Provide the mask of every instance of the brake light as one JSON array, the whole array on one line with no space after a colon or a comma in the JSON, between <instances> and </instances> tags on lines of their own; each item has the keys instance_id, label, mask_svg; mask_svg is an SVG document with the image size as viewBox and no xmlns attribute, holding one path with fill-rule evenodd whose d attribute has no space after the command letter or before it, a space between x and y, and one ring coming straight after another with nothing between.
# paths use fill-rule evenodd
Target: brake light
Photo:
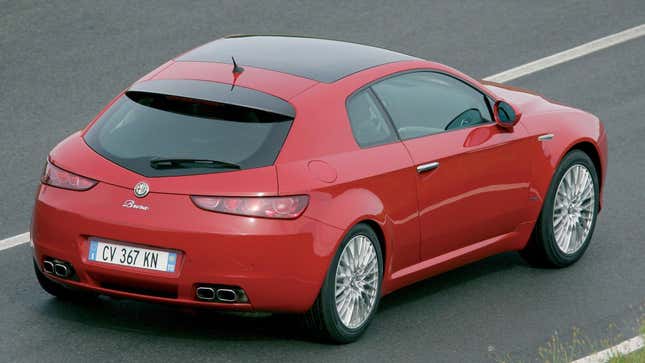
<instances>
[{"instance_id":1,"label":"brake light","mask_svg":"<svg viewBox=\"0 0 645 363\"><path fill-rule=\"evenodd\" d=\"M46 165L41 178L41 183L60 188L79 191L84 191L89 189L96 185L97 181L68 172L55 166L48 161Z\"/></svg>"},{"instance_id":2,"label":"brake light","mask_svg":"<svg viewBox=\"0 0 645 363\"><path fill-rule=\"evenodd\" d=\"M199 196L190 196L195 205L202 209L216 212L254 217L259 217L283 219L294 219L301 215L308 205L309 197L304 195L297 196L275 197L221 197Z\"/></svg>"}]
</instances>

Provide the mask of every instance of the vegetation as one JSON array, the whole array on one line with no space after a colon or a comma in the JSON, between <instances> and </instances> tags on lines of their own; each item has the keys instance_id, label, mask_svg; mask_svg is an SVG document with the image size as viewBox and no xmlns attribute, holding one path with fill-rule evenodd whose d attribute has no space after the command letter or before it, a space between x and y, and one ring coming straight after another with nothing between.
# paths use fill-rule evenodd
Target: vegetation
<instances>
[{"instance_id":1,"label":"vegetation","mask_svg":"<svg viewBox=\"0 0 645 363\"><path fill-rule=\"evenodd\" d=\"M618 344L631 337L625 337L620 334L615 324L609 324L606 336L611 337L600 340L593 340L585 336L579 328L573 328L570 334L561 335L556 331L545 344L538 349L538 353L539 361L545 363L569 363L581 357L589 354L607 349ZM623 356L618 356L611 359L609 363L645 363L645 349ZM502 363L521 363L523 361L513 357L511 353L500 357L497 353L491 353L491 357L495 362ZM641 334L645 337L645 314L641 319Z\"/></svg>"},{"instance_id":2,"label":"vegetation","mask_svg":"<svg viewBox=\"0 0 645 363\"><path fill-rule=\"evenodd\" d=\"M640 349L640 350L624 356L615 357L610 360L610 363L645 363L645 349ZM645 336L645 318L641 326L641 336Z\"/></svg>"}]
</instances>

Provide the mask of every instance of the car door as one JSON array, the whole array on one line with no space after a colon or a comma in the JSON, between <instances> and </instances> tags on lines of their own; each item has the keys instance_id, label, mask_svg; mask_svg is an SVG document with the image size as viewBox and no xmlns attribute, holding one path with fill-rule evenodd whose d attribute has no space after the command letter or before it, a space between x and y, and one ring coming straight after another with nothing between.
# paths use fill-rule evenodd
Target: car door
<instances>
[{"instance_id":1,"label":"car door","mask_svg":"<svg viewBox=\"0 0 645 363\"><path fill-rule=\"evenodd\" d=\"M420 230L420 260L430 259L515 230L520 223L524 221L527 204L531 161L527 159L529 143L520 124L512 130L500 128L492 121L491 102L487 96L467 83L445 74L427 71L416 71L393 76L374 84L372 89L388 113L400 138L408 150L418 172L417 178Z\"/></svg>"}]
</instances>

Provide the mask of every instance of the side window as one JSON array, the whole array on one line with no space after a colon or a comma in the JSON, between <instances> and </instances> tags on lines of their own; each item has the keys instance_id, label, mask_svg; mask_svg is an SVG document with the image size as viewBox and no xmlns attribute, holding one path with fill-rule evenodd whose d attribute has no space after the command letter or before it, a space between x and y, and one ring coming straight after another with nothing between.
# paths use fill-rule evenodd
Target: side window
<instances>
[{"instance_id":1,"label":"side window","mask_svg":"<svg viewBox=\"0 0 645 363\"><path fill-rule=\"evenodd\" d=\"M347 109L353 134L358 144L362 147L367 147L396 141L396 136L389 123L381 111L371 93L367 90L363 90L351 97L348 102Z\"/></svg>"},{"instance_id":2,"label":"side window","mask_svg":"<svg viewBox=\"0 0 645 363\"><path fill-rule=\"evenodd\" d=\"M401 138L408 139L489 122L492 120L488 103L485 95L468 85L452 77L434 72L423 71L405 74L386 79L373 85L372 88L387 110Z\"/></svg>"}]
</instances>

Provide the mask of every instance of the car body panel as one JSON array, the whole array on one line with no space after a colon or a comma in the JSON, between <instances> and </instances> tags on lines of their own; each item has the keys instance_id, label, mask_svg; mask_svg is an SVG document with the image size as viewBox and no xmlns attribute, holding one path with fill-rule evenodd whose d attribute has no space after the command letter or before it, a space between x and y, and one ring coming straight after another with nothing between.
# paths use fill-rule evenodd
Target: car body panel
<instances>
[{"instance_id":1,"label":"car body panel","mask_svg":"<svg viewBox=\"0 0 645 363\"><path fill-rule=\"evenodd\" d=\"M492 123L484 125L441 133L404 141L416 166L438 161L440 167L418 175L417 182L421 231L421 259L425 260L501 235L513 232L520 223L525 222L532 163L525 158L531 144L520 126L509 132Z\"/></svg>"},{"instance_id":2,"label":"car body panel","mask_svg":"<svg viewBox=\"0 0 645 363\"><path fill-rule=\"evenodd\" d=\"M373 221L379 225L385 237L385 280L391 271L396 271L419 261L419 232L418 228L416 191L413 187L417 176L406 149L399 142L363 150L332 155L318 159L334 169L337 179L332 183L327 183L312 172L307 163L297 161L277 165L281 194L301 194L307 192L312 200L304 215L344 230L362 221ZM341 241L334 241L334 251Z\"/></svg>"},{"instance_id":3,"label":"car body panel","mask_svg":"<svg viewBox=\"0 0 645 363\"><path fill-rule=\"evenodd\" d=\"M342 239L342 230L313 220L305 216L295 220L280 221L213 213L196 208L187 195L151 193L144 199L136 199L131 189L100 183L86 192L77 192L44 185L39 188L32 227L36 261L48 256L70 262L81 279L75 286L88 289L103 288L113 295L123 291L151 300L160 298L147 292L175 292L177 298L169 299L177 303L200 304L194 297L197 283L213 283L243 287L251 303L240 307L246 310L281 311L305 311L314 301L327 267L334 252L327 241ZM151 271L88 261L88 238L93 236L128 244L179 251L176 273ZM132 199L149 209L145 210L123 207L123 201ZM115 284L124 287L121 291L104 287Z\"/></svg>"},{"instance_id":4,"label":"car body panel","mask_svg":"<svg viewBox=\"0 0 645 363\"><path fill-rule=\"evenodd\" d=\"M304 312L314 303L333 257L345 234L357 223L369 223L381 237L385 259L382 295L417 281L497 253L525 247L541 209L551 178L560 160L572 148L587 145L597 152L603 186L607 162L606 131L595 116L548 100L536 94L489 82L480 82L452 68L433 62L413 59L379 64L348 74L331 83L244 64L243 59L236 59L245 71L233 75L231 64L212 61L190 61L186 57L168 62L139 79L138 83L156 80L200 80L250 88L288 101L295 110L296 117L275 163L269 167L201 175L147 178L121 167L95 153L82 138L110 104L83 130L68 137L53 149L49 157L53 165L99 182L94 188L80 193L41 184L36 199L32 229L37 263L46 255L71 261L81 280L50 279L107 294L153 301L229 309ZM347 99L355 92L384 77L415 70L441 72L465 81L494 100L506 100L522 114L518 124L511 130L488 124L362 149L353 137L346 109ZM87 261L87 239L91 236L181 252L177 273L140 272L126 267L101 265ZM308 194L310 201L302 216L292 220L279 220L214 213L196 208L189 195L246 196L280 196ZM194 298L196 283L226 284L243 287L249 296L249 304L206 303ZM130 286L177 294L172 298L103 287L115 281ZM140 180L150 184L150 195L137 199L131 190ZM427 173L417 174L416 166L437 160L441 167ZM150 207L145 211L123 207L127 200ZM555 135L549 140L537 140L546 133Z\"/></svg>"},{"instance_id":5,"label":"car body panel","mask_svg":"<svg viewBox=\"0 0 645 363\"><path fill-rule=\"evenodd\" d=\"M601 194L600 199L601 207L603 202L603 195L607 166L607 139L604 127L597 117L589 113L549 100L538 94L526 90L490 82L485 82L486 87L511 103L522 111L522 116L520 123L527 129L527 135L535 141L533 150L530 155L533 161L532 181L530 198L541 201L533 206L531 213L536 220L549 187L550 182L558 164L568 151L583 144L591 145L598 157L598 168ZM538 140L539 136L553 134L551 139L542 141Z\"/></svg>"}]
</instances>

